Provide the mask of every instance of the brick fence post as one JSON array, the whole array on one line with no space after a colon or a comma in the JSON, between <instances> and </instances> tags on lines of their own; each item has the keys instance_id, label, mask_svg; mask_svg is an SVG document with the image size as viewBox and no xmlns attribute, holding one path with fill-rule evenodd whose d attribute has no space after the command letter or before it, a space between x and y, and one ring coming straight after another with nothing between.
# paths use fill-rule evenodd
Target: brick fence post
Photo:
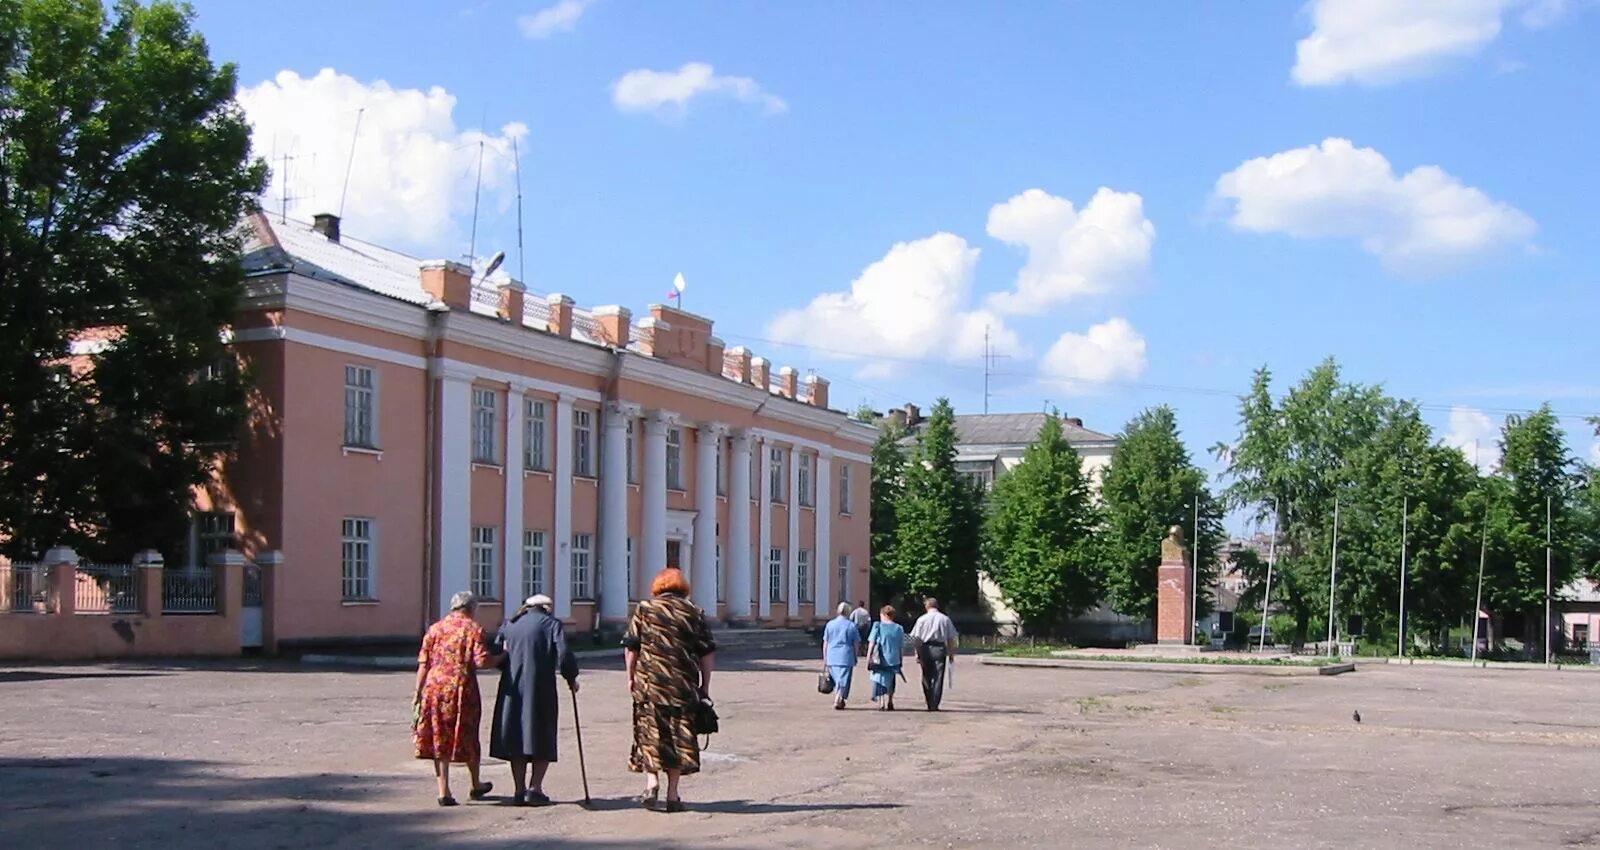
<instances>
[{"instance_id":1,"label":"brick fence post","mask_svg":"<svg viewBox=\"0 0 1600 850\"><path fill-rule=\"evenodd\" d=\"M208 565L213 569L216 582L216 596L217 614L237 618L242 608L243 590L243 568L247 559L238 551L231 548L211 554L208 559Z\"/></svg>"},{"instance_id":2,"label":"brick fence post","mask_svg":"<svg viewBox=\"0 0 1600 850\"><path fill-rule=\"evenodd\" d=\"M282 550L268 550L257 555L256 563L260 570L262 613L262 653L275 654L277 649L275 624L276 602L276 592L278 581L278 573L284 563L284 556Z\"/></svg>"},{"instance_id":3,"label":"brick fence post","mask_svg":"<svg viewBox=\"0 0 1600 850\"><path fill-rule=\"evenodd\" d=\"M140 610L145 617L162 617L164 605L164 558L158 551L151 549L142 551L135 555L133 562L136 572L135 578Z\"/></svg>"},{"instance_id":4,"label":"brick fence post","mask_svg":"<svg viewBox=\"0 0 1600 850\"><path fill-rule=\"evenodd\" d=\"M59 615L72 616L75 612L77 569L79 562L78 554L70 547L57 546L47 551L43 563L50 577L50 585L48 610Z\"/></svg>"}]
</instances>

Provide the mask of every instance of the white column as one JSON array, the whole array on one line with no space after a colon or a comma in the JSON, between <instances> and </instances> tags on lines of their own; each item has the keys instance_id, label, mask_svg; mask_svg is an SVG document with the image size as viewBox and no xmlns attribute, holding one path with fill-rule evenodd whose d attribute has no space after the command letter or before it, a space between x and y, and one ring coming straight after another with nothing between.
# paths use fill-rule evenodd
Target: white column
<instances>
[{"instance_id":1,"label":"white column","mask_svg":"<svg viewBox=\"0 0 1600 850\"><path fill-rule=\"evenodd\" d=\"M525 386L513 382L509 387L506 398L506 431L504 463L505 509L503 550L504 582L502 597L506 604L505 610L512 611L523 598L521 591L523 582L522 542L524 517L523 432L524 398Z\"/></svg>"},{"instance_id":2,"label":"white column","mask_svg":"<svg viewBox=\"0 0 1600 850\"><path fill-rule=\"evenodd\" d=\"M799 518L800 514L798 469L801 451L798 446L791 445L788 452L789 467L788 474L788 536L789 544L786 548L786 557L789 573L790 591L788 601L788 614L790 618L797 619L799 615L799 591L800 585L797 567L797 551L801 544L799 529Z\"/></svg>"},{"instance_id":3,"label":"white column","mask_svg":"<svg viewBox=\"0 0 1600 850\"><path fill-rule=\"evenodd\" d=\"M638 412L636 407L613 402L606 408L600 482L603 511L601 550L601 616L605 619L622 619L627 617L629 596L627 580L627 542L629 526L627 480L627 422Z\"/></svg>"},{"instance_id":4,"label":"white column","mask_svg":"<svg viewBox=\"0 0 1600 850\"><path fill-rule=\"evenodd\" d=\"M751 579L752 567L750 560L752 547L750 531L750 474L752 437L748 431L740 430L731 439L731 457L728 470L729 480L729 513L728 546L724 553L724 571L729 584L727 595L731 616L748 619L751 615Z\"/></svg>"},{"instance_id":5,"label":"white column","mask_svg":"<svg viewBox=\"0 0 1600 850\"><path fill-rule=\"evenodd\" d=\"M646 578L646 582L666 566L666 436L673 419L671 414L660 411L652 411L645 420L644 466L641 481L642 498L641 551L635 553L637 567Z\"/></svg>"},{"instance_id":6,"label":"white column","mask_svg":"<svg viewBox=\"0 0 1600 850\"><path fill-rule=\"evenodd\" d=\"M763 618L771 617L771 602L768 581L768 555L772 545L771 526L772 503L770 498L771 474L768 456L770 445L763 437L756 445L759 475L759 527L758 548L756 554L756 583L759 615Z\"/></svg>"},{"instance_id":7,"label":"white column","mask_svg":"<svg viewBox=\"0 0 1600 850\"><path fill-rule=\"evenodd\" d=\"M831 451L823 450L817 456L815 474L815 534L813 560L813 569L815 577L815 608L817 620L827 619L835 603L836 594L832 589L832 580L835 570L835 566L831 548L831 527L833 516L831 501L830 473Z\"/></svg>"},{"instance_id":8,"label":"white column","mask_svg":"<svg viewBox=\"0 0 1600 850\"><path fill-rule=\"evenodd\" d=\"M450 598L454 593L468 589L470 582L470 402L472 376L470 372L446 367L441 382L440 404L439 453L440 506L438 522L438 604L440 617L448 613Z\"/></svg>"},{"instance_id":9,"label":"white column","mask_svg":"<svg viewBox=\"0 0 1600 850\"><path fill-rule=\"evenodd\" d=\"M555 508L552 534L554 544L546 549L551 555L551 563L546 566L553 578L555 615L558 619L570 619L572 612L571 554L572 532L572 494L574 465L573 444L573 397L564 393L558 396L554 426L554 439L549 442L554 453L554 478Z\"/></svg>"},{"instance_id":10,"label":"white column","mask_svg":"<svg viewBox=\"0 0 1600 850\"><path fill-rule=\"evenodd\" d=\"M693 560L690 580L695 604L716 618L718 591L715 563L717 512L717 456L726 427L717 423L702 423L697 432L695 496L696 512L694 523L695 544L692 554Z\"/></svg>"}]
</instances>

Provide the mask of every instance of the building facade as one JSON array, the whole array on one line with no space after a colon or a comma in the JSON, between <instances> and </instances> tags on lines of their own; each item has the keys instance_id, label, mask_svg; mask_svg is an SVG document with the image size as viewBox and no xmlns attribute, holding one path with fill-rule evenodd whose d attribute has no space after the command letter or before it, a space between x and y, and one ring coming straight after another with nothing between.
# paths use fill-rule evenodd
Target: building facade
<instances>
[{"instance_id":1,"label":"building facade","mask_svg":"<svg viewBox=\"0 0 1600 850\"><path fill-rule=\"evenodd\" d=\"M283 572L273 577L266 641L273 645L414 637L444 611L453 592L470 590L483 600L479 619L492 624L533 592L550 594L558 616L580 629L620 625L659 569L676 565L690 577L695 602L719 620L781 626L810 624L835 601L867 589L872 429L828 408L828 383L722 344L706 318L657 304L637 323L623 306L581 309L565 294L534 298L517 281L448 261L422 261L344 236L332 215L309 225L257 215L248 220L247 292L232 342L257 379L250 426L216 483L200 495L191 552L282 550Z\"/></svg>"}]
</instances>

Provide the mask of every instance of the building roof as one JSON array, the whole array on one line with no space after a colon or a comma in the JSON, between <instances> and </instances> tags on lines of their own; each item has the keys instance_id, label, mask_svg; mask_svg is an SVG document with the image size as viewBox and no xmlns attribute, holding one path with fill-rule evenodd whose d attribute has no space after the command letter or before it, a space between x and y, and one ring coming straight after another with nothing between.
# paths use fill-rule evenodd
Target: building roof
<instances>
[{"instance_id":1,"label":"building roof","mask_svg":"<svg viewBox=\"0 0 1600 850\"><path fill-rule=\"evenodd\" d=\"M1045 425L1047 413L1033 413L987 414L959 414L955 416L958 447L987 446L996 448L1025 447L1034 443ZM1063 419L1063 431L1068 442L1074 445L1116 442L1116 437L1083 427L1080 420ZM910 442L926 423L925 419L909 428L911 434L901 442Z\"/></svg>"},{"instance_id":2,"label":"building roof","mask_svg":"<svg viewBox=\"0 0 1600 850\"><path fill-rule=\"evenodd\" d=\"M1576 577L1570 583L1556 592L1557 601L1589 603L1600 603L1600 583L1583 577Z\"/></svg>"}]
</instances>

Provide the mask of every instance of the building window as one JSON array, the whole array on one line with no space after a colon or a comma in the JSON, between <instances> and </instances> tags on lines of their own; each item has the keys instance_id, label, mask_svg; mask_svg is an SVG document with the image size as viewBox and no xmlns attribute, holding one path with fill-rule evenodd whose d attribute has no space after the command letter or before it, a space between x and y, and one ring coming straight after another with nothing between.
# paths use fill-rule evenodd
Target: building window
<instances>
[{"instance_id":1,"label":"building window","mask_svg":"<svg viewBox=\"0 0 1600 850\"><path fill-rule=\"evenodd\" d=\"M806 507L812 507L814 503L812 487L813 456L802 452L798 456L798 471L797 478L798 500L800 505Z\"/></svg>"},{"instance_id":2,"label":"building window","mask_svg":"<svg viewBox=\"0 0 1600 850\"><path fill-rule=\"evenodd\" d=\"M375 599L373 565L372 519L347 517L342 522L341 576L342 580L342 598L347 601Z\"/></svg>"},{"instance_id":3,"label":"building window","mask_svg":"<svg viewBox=\"0 0 1600 850\"><path fill-rule=\"evenodd\" d=\"M1588 624L1581 624L1573 624L1573 649L1580 651L1588 649L1589 633L1589 628Z\"/></svg>"},{"instance_id":4,"label":"building window","mask_svg":"<svg viewBox=\"0 0 1600 850\"><path fill-rule=\"evenodd\" d=\"M579 409L573 411L573 427L574 475L581 477L594 477L593 412Z\"/></svg>"},{"instance_id":5,"label":"building window","mask_svg":"<svg viewBox=\"0 0 1600 850\"><path fill-rule=\"evenodd\" d=\"M496 422L497 392L490 389L473 389L472 423L472 459L474 463L494 464L498 462L496 443Z\"/></svg>"},{"instance_id":6,"label":"building window","mask_svg":"<svg viewBox=\"0 0 1600 850\"><path fill-rule=\"evenodd\" d=\"M798 589L798 601L802 603L811 603L813 598L811 577L810 558L810 550L798 549L796 553L796 561L795 565Z\"/></svg>"},{"instance_id":7,"label":"building window","mask_svg":"<svg viewBox=\"0 0 1600 850\"><path fill-rule=\"evenodd\" d=\"M635 580L634 561L634 538L629 536L626 540L626 566L628 593L629 601L638 599L637 585Z\"/></svg>"},{"instance_id":8,"label":"building window","mask_svg":"<svg viewBox=\"0 0 1600 850\"><path fill-rule=\"evenodd\" d=\"M481 600L495 600L499 599L498 588L498 554L496 545L497 529L493 527L475 526L471 530L471 541L469 590Z\"/></svg>"},{"instance_id":9,"label":"building window","mask_svg":"<svg viewBox=\"0 0 1600 850\"><path fill-rule=\"evenodd\" d=\"M344 445L351 447L375 449L377 445L375 396L376 392L376 380L374 370L368 367L346 365L345 370L345 426Z\"/></svg>"},{"instance_id":10,"label":"building window","mask_svg":"<svg viewBox=\"0 0 1600 850\"><path fill-rule=\"evenodd\" d=\"M786 489L784 485L784 452L782 448L774 447L769 450L769 497L771 502L775 504L783 504Z\"/></svg>"},{"instance_id":11,"label":"building window","mask_svg":"<svg viewBox=\"0 0 1600 850\"><path fill-rule=\"evenodd\" d=\"M681 465L682 451L682 433L680 428L670 428L666 436L666 466L667 488L673 490L684 490Z\"/></svg>"},{"instance_id":12,"label":"building window","mask_svg":"<svg viewBox=\"0 0 1600 850\"><path fill-rule=\"evenodd\" d=\"M761 453L758 451L752 451L749 456L750 458L750 465L749 469L750 477L749 489L750 501L754 502L758 501L761 495L759 485L759 474L761 458Z\"/></svg>"},{"instance_id":13,"label":"building window","mask_svg":"<svg viewBox=\"0 0 1600 850\"><path fill-rule=\"evenodd\" d=\"M546 552L546 535L544 531L534 530L525 530L523 536L522 598L526 599L534 595L546 592L545 565L547 561Z\"/></svg>"},{"instance_id":14,"label":"building window","mask_svg":"<svg viewBox=\"0 0 1600 850\"><path fill-rule=\"evenodd\" d=\"M629 484L637 483L636 466L635 419L630 417L626 423L626 479Z\"/></svg>"},{"instance_id":15,"label":"building window","mask_svg":"<svg viewBox=\"0 0 1600 850\"><path fill-rule=\"evenodd\" d=\"M840 554L838 560L838 582L837 587L838 601L848 601L849 597L849 589L848 585L849 573L849 554Z\"/></svg>"},{"instance_id":16,"label":"building window","mask_svg":"<svg viewBox=\"0 0 1600 850\"><path fill-rule=\"evenodd\" d=\"M851 514L851 468L849 463L841 461L839 472L839 513L846 515Z\"/></svg>"},{"instance_id":17,"label":"building window","mask_svg":"<svg viewBox=\"0 0 1600 850\"><path fill-rule=\"evenodd\" d=\"M235 518L231 511L196 512L191 522L189 543L184 561L185 567L192 570L205 566L210 563L210 556L226 550L239 548L235 538Z\"/></svg>"},{"instance_id":18,"label":"building window","mask_svg":"<svg viewBox=\"0 0 1600 850\"><path fill-rule=\"evenodd\" d=\"M525 404L524 435L524 467L529 470L549 471L547 437L548 433L547 404L544 400L527 400Z\"/></svg>"},{"instance_id":19,"label":"building window","mask_svg":"<svg viewBox=\"0 0 1600 850\"><path fill-rule=\"evenodd\" d=\"M994 476L994 463L987 461L969 461L956 463L956 471L965 477L972 485L986 491L992 487Z\"/></svg>"},{"instance_id":20,"label":"building window","mask_svg":"<svg viewBox=\"0 0 1600 850\"><path fill-rule=\"evenodd\" d=\"M783 552L781 548L774 547L769 550L768 568L769 574L769 601L775 603L783 601Z\"/></svg>"},{"instance_id":21,"label":"building window","mask_svg":"<svg viewBox=\"0 0 1600 850\"><path fill-rule=\"evenodd\" d=\"M713 449L716 453L716 494L724 497L727 493L726 470L724 460L724 447L720 438L715 438Z\"/></svg>"},{"instance_id":22,"label":"building window","mask_svg":"<svg viewBox=\"0 0 1600 850\"><path fill-rule=\"evenodd\" d=\"M592 534L573 534L571 556L571 591L573 599L592 599L592 593L590 585Z\"/></svg>"}]
</instances>

